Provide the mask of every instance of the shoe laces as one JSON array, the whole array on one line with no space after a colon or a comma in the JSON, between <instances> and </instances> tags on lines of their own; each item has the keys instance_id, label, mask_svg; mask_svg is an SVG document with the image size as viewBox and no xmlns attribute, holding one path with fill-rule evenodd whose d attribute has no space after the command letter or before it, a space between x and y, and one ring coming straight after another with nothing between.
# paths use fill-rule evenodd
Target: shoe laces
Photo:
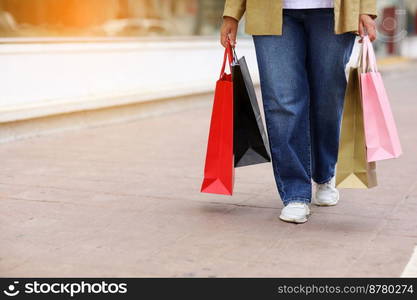
<instances>
[{"instance_id":1,"label":"shoe laces","mask_svg":"<svg viewBox=\"0 0 417 300\"><path fill-rule=\"evenodd\" d=\"M293 207L304 207L304 205L308 205L306 203L298 201L292 201L294 202L290 202L288 205L292 204L290 205Z\"/></svg>"},{"instance_id":2,"label":"shoe laces","mask_svg":"<svg viewBox=\"0 0 417 300\"><path fill-rule=\"evenodd\" d=\"M329 181L322 184L318 184L318 188L320 189L324 189L331 188L333 187L332 182L332 180L329 180Z\"/></svg>"}]
</instances>

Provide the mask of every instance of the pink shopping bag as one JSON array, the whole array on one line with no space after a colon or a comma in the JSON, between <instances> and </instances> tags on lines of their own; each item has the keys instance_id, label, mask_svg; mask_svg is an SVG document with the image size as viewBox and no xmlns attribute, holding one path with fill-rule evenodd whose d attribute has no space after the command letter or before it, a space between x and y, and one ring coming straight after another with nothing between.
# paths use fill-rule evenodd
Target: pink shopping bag
<instances>
[{"instance_id":1,"label":"pink shopping bag","mask_svg":"<svg viewBox=\"0 0 417 300\"><path fill-rule=\"evenodd\" d=\"M397 130L387 94L385 89L381 75L378 71L376 61L375 54L371 42L367 36L363 40L362 71L361 76L361 87L363 107L365 135L367 154L367 161L370 162L399 157L402 152L401 146Z\"/></svg>"}]
</instances>

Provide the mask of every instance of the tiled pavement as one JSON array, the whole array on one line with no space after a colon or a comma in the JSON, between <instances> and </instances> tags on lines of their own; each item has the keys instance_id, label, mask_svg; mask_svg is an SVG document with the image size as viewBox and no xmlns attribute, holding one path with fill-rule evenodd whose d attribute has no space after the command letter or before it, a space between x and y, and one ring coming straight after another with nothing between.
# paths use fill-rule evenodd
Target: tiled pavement
<instances>
[{"instance_id":1,"label":"tiled pavement","mask_svg":"<svg viewBox=\"0 0 417 300\"><path fill-rule=\"evenodd\" d=\"M189 277L260 276L400 276L409 260L417 241L417 101L417 72L415 67L386 74L385 79L402 138L404 155L399 159L378 163L379 187L371 190L342 190L340 203L337 207L324 208L312 207L313 214L307 224L297 225L280 222L277 218L282 206L275 187L270 163L236 169L235 196L219 196L199 193L202 175L210 113L209 98L207 107L132 122L29 139L0 145L0 276L185 276Z\"/></svg>"}]
</instances>

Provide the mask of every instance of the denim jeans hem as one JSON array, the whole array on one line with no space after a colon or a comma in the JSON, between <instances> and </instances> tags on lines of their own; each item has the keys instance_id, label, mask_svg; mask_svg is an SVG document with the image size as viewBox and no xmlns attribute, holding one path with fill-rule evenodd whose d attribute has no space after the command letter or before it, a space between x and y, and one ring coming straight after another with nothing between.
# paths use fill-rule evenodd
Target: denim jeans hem
<instances>
[{"instance_id":1,"label":"denim jeans hem","mask_svg":"<svg viewBox=\"0 0 417 300\"><path fill-rule=\"evenodd\" d=\"M313 181L317 184L323 184L328 182L335 176L333 175L331 176L325 180L317 180L313 179Z\"/></svg>"},{"instance_id":2,"label":"denim jeans hem","mask_svg":"<svg viewBox=\"0 0 417 300\"><path fill-rule=\"evenodd\" d=\"M291 202L301 202L306 204L310 204L311 203L311 199L307 198L303 198L299 197L301 198L290 198L285 200L285 202L283 199L283 202L285 206L289 204Z\"/></svg>"}]
</instances>

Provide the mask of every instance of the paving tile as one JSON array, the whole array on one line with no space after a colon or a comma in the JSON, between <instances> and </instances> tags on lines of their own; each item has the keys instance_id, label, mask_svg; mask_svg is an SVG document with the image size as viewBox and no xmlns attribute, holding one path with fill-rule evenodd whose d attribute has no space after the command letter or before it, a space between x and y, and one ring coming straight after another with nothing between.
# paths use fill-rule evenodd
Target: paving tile
<instances>
[{"instance_id":1,"label":"paving tile","mask_svg":"<svg viewBox=\"0 0 417 300\"><path fill-rule=\"evenodd\" d=\"M335 207L312 207L312 216L307 224L297 225L277 221L282 205L275 186L271 163L235 169L235 192L233 197L200 193L210 116L210 106L126 123L67 132L13 142L0 145L1 164L0 173L0 276L72 276L121 277L125 276L220 277L235 276L239 277L372 276L400 276L417 244L417 173L415 99L408 96L416 93L414 83L417 75L415 71L386 76L386 83L401 137L404 153L399 159L377 162L379 186L369 190L341 190L341 202Z\"/></svg>"}]
</instances>

